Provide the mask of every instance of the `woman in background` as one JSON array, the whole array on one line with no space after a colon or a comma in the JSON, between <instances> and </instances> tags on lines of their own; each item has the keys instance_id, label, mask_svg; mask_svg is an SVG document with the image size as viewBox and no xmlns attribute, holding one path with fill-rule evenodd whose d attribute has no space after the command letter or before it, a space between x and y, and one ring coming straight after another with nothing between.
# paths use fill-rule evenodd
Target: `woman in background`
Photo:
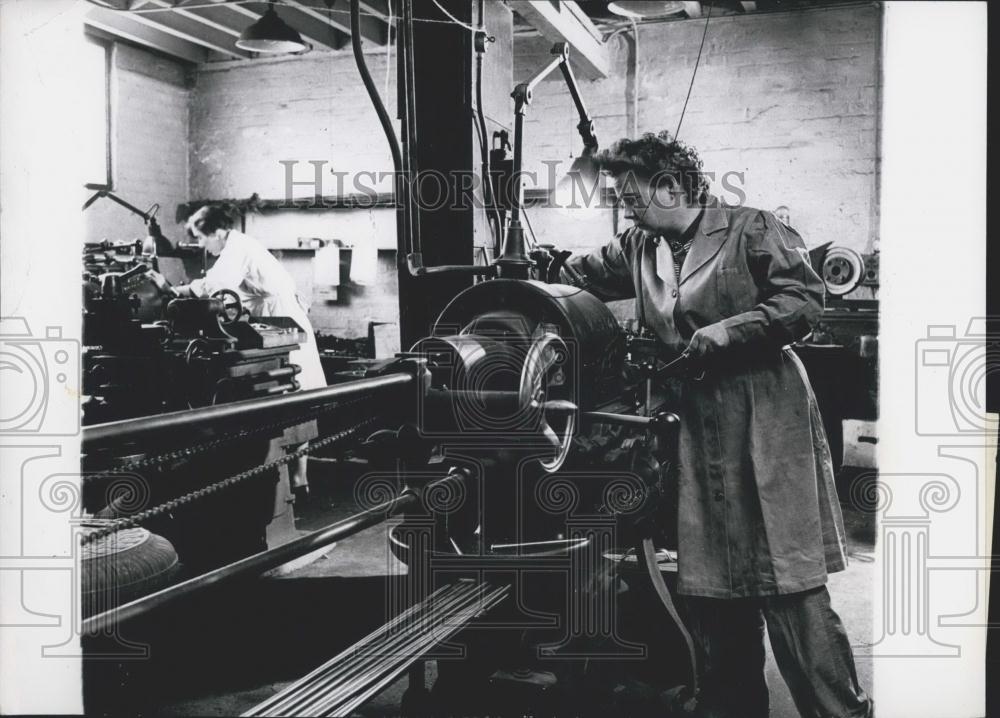
<instances>
[{"instance_id":1,"label":"woman in background","mask_svg":"<svg viewBox=\"0 0 1000 718\"><path fill-rule=\"evenodd\" d=\"M302 368L298 380L303 390L325 387L326 383L313 330L305 309L298 297L293 279L279 261L256 239L234 228L238 214L232 207L211 205L198 209L186 222L186 230L204 249L218 259L204 277L168 290L177 296L207 297L224 288L236 293L252 317L288 316L301 327L307 337L305 343L290 353L290 361ZM307 457L303 456L290 469L292 489L299 497L308 493Z\"/></svg>"}]
</instances>

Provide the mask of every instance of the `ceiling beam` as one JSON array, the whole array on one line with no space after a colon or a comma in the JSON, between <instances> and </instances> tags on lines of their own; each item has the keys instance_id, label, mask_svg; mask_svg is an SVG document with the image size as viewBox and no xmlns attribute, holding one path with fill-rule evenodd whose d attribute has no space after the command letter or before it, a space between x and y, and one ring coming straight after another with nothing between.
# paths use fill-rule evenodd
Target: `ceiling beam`
<instances>
[{"instance_id":1,"label":"ceiling beam","mask_svg":"<svg viewBox=\"0 0 1000 718\"><path fill-rule=\"evenodd\" d=\"M360 0L359 5L362 13L368 13L377 17L384 22L388 22L389 18L389 0Z\"/></svg>"},{"instance_id":2,"label":"ceiling beam","mask_svg":"<svg viewBox=\"0 0 1000 718\"><path fill-rule=\"evenodd\" d=\"M192 11L183 9L180 5L175 7L175 3L168 0L144 0L143 7L148 6L171 9L171 12L190 19L227 34L238 37L241 32L232 27L214 21L209 18L196 14ZM132 10L141 9L133 5Z\"/></svg>"},{"instance_id":3,"label":"ceiling beam","mask_svg":"<svg viewBox=\"0 0 1000 718\"><path fill-rule=\"evenodd\" d=\"M203 47L157 30L147 25L135 21L131 15L96 6L88 10L84 20L86 26L113 37L120 38L188 62L199 64L207 61L208 53Z\"/></svg>"},{"instance_id":4,"label":"ceiling beam","mask_svg":"<svg viewBox=\"0 0 1000 718\"><path fill-rule=\"evenodd\" d=\"M598 79L607 77L609 73L610 63L606 45L595 37L593 25L579 9L576 3L565 0L546 0L540 1L512 0L509 6L551 43L564 42L569 43L571 62L585 79Z\"/></svg>"},{"instance_id":5,"label":"ceiling beam","mask_svg":"<svg viewBox=\"0 0 1000 718\"><path fill-rule=\"evenodd\" d=\"M351 32L350 21L350 4L345 0L334 0L325 3L323 8L316 7L301 0L282 0L282 6L294 8L303 14L350 36ZM375 17L362 13L360 17L360 29L362 38L379 45L384 45L388 37L388 28L384 22Z\"/></svg>"},{"instance_id":6,"label":"ceiling beam","mask_svg":"<svg viewBox=\"0 0 1000 718\"><path fill-rule=\"evenodd\" d=\"M241 3L217 2L217 7L205 7L202 1L198 7L189 10L175 4L174 0L145 0L158 8L171 8L171 12L183 15L203 24L220 30L238 38L247 27L261 18L263 13ZM324 37L329 33L317 32L318 28L313 24L299 22L299 17L289 18L290 12L285 12L282 18L302 35L304 41L313 46L324 46L336 49L342 44L330 39L318 39Z\"/></svg>"},{"instance_id":7,"label":"ceiling beam","mask_svg":"<svg viewBox=\"0 0 1000 718\"><path fill-rule=\"evenodd\" d=\"M682 3L684 7L684 11L688 18L697 18L702 16L702 6L701 2L695 1L686 1Z\"/></svg>"},{"instance_id":8,"label":"ceiling beam","mask_svg":"<svg viewBox=\"0 0 1000 718\"><path fill-rule=\"evenodd\" d=\"M175 11L168 11L152 13L134 12L122 12L118 12L139 23L173 36L187 42L196 44L224 55L236 58L247 59L251 57L250 53L236 48L231 34L192 19ZM93 8L91 12L102 8Z\"/></svg>"}]
</instances>

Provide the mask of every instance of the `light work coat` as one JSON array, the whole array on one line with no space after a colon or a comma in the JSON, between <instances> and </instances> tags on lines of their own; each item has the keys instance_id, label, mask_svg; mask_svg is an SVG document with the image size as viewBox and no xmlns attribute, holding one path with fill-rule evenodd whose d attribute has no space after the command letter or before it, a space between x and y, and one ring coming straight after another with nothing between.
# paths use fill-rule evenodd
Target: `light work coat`
<instances>
[{"instance_id":1,"label":"light work coat","mask_svg":"<svg viewBox=\"0 0 1000 718\"><path fill-rule=\"evenodd\" d=\"M207 297L221 289L235 291L252 317L282 316L292 318L304 331L307 338L305 343L290 353L289 360L302 368L298 380L303 390L325 387L326 383L313 329L305 310L298 299L294 280L277 259L255 238L233 229L228 234L224 248L204 278L193 280L189 286L195 296Z\"/></svg>"},{"instance_id":2,"label":"light work coat","mask_svg":"<svg viewBox=\"0 0 1000 718\"><path fill-rule=\"evenodd\" d=\"M710 365L703 380L683 382L677 412L681 418L678 527L679 593L716 598L752 597L799 592L824 584L828 574L846 567L846 543L829 450L817 405L802 364L787 346L807 335L823 310L824 284L812 267L802 238L770 213L746 207L726 208L714 201L703 212L677 282L667 244L635 227L625 230L607 245L589 254L570 258L562 279L584 287L605 300L636 298L637 317L672 350L683 351L695 330L716 322L725 328L729 344ZM670 265L657 273L657 262Z\"/></svg>"}]
</instances>

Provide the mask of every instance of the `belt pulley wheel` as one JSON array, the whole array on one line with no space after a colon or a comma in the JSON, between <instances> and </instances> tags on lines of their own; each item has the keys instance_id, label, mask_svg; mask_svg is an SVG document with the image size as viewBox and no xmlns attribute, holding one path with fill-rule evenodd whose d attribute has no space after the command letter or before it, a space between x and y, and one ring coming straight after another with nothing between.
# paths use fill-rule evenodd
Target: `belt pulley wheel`
<instances>
[{"instance_id":1,"label":"belt pulley wheel","mask_svg":"<svg viewBox=\"0 0 1000 718\"><path fill-rule=\"evenodd\" d=\"M823 262L823 278L828 292L833 295L840 296L850 292L859 286L865 275L864 263L860 255L855 251L845 247L832 247L828 251Z\"/></svg>"},{"instance_id":2,"label":"belt pulley wheel","mask_svg":"<svg viewBox=\"0 0 1000 718\"><path fill-rule=\"evenodd\" d=\"M540 429L544 437L551 442L555 453L550 457L539 462L548 473L558 471L567 458L576 426L576 407L570 401L546 398L547 380L565 364L568 351L565 343L557 334L546 332L532 342L526 354L519 387L519 405L540 411ZM559 416L564 423L559 433L550 422L551 416Z\"/></svg>"}]
</instances>

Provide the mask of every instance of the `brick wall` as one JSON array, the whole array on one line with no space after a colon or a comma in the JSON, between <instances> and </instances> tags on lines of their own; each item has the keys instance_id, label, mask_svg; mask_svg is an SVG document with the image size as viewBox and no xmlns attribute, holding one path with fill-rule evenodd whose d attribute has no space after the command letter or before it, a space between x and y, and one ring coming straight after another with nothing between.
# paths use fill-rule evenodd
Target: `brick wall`
<instances>
[{"instance_id":1,"label":"brick wall","mask_svg":"<svg viewBox=\"0 0 1000 718\"><path fill-rule=\"evenodd\" d=\"M792 221L811 247L830 240L864 252L878 228L876 157L879 12L873 5L713 18L681 135L699 149L708 172L743 171L747 203L769 210L782 203L791 207ZM390 170L392 159L350 54L342 51L244 63L225 63L199 69L191 98L190 155L190 199L285 196L285 160L297 160L295 179L311 180L310 160L326 160L325 170L345 171L347 193L357 172ZM638 131L674 130L684 100L704 26L702 19L644 26L640 29ZM250 229L271 246L287 246L300 236L332 237L393 247L391 210L284 212L253 218ZM539 171L539 186L547 186L544 160L569 159L580 149L571 100L558 74L538 87L526 119L525 168ZM363 336L368 321L395 320L398 294L389 253L382 252L378 284L332 305L314 303L310 312L317 329L342 336ZM620 36L610 41L614 69L609 79L581 82L581 91L593 115L603 145L629 132L628 41ZM527 211L538 239L582 252L607 240L614 230L610 211L570 212L536 208ZM548 42L521 36L515 42L514 82L524 81L550 58ZM377 85L384 90L385 51L366 55ZM336 193L333 176L326 173L322 192ZM395 85L392 71L387 104L394 110ZM312 196L313 186L294 187L295 196ZM614 308L621 318L630 313L628 304Z\"/></svg>"},{"instance_id":2,"label":"brick wall","mask_svg":"<svg viewBox=\"0 0 1000 718\"><path fill-rule=\"evenodd\" d=\"M128 45L117 44L114 55L115 133L113 137L114 193L144 211L157 202L162 208L158 217L165 234L174 240L180 237L173 222L176 205L188 200L188 156L186 150L189 134L189 85L184 67L179 63ZM145 236L145 227L141 219L113 202L104 198L91 206L84 215L87 241L99 241L106 238L116 242Z\"/></svg>"},{"instance_id":3,"label":"brick wall","mask_svg":"<svg viewBox=\"0 0 1000 718\"><path fill-rule=\"evenodd\" d=\"M392 171L389 147L350 52L317 51L301 57L265 59L203 66L198 72L192 96L190 149L191 199L246 198L256 192L265 200L390 190L389 180L380 181L364 173ZM366 336L368 321L396 322L398 318L398 292L394 269L395 223L393 210L280 210L249 217L246 230L271 248L294 246L300 236L341 240L350 244L375 243L380 249L376 285L370 287L342 286L335 302L313 296L309 314L316 331L343 337ZM392 60L387 95L385 51L366 53L366 61L391 115L395 114L395 56ZM304 296L313 293L307 255L288 255L283 259ZM287 168L281 161L292 161L290 177L296 184L287 189ZM312 160L323 162L319 188ZM346 173L341 181L331 172Z\"/></svg>"},{"instance_id":4,"label":"brick wall","mask_svg":"<svg viewBox=\"0 0 1000 718\"><path fill-rule=\"evenodd\" d=\"M879 10L873 4L772 14L752 14L712 18L680 136L699 150L706 170L721 175L728 171L743 172L747 205L766 209L787 204L794 225L811 247L830 241L865 252L878 233L877 172L878 57L880 29ZM639 32L639 132L676 129L705 25L701 19L641 26ZM537 170L544 183L543 159L568 159L580 149L571 100L559 76L539 86L525 124L525 168ZM592 114L603 146L630 132L628 127L627 80L628 47L625 37L612 38L613 72L608 79L581 82L581 92ZM535 209L530 216L540 241L549 241L573 250L583 250L605 242L611 231L611 212L593 212L572 220L554 210ZM515 79L522 82L545 62L549 44L537 39L522 38L516 55Z\"/></svg>"}]
</instances>

